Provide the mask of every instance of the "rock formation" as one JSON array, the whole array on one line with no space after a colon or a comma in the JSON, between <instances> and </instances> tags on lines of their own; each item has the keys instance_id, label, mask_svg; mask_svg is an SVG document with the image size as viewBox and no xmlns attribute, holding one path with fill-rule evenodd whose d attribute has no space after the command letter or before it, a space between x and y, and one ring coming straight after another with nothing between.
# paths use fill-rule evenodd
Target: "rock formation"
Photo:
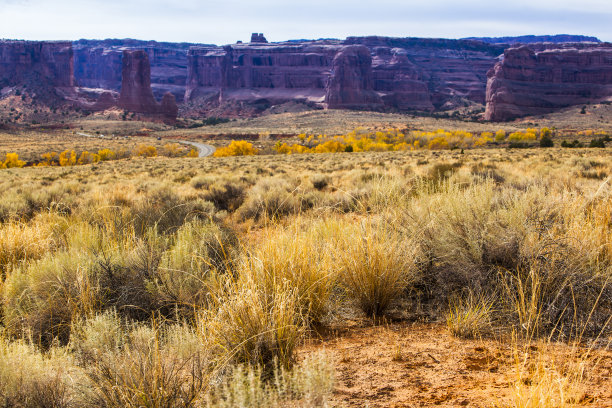
<instances>
[{"instance_id":1,"label":"rock formation","mask_svg":"<svg viewBox=\"0 0 612 408\"><path fill-rule=\"evenodd\" d=\"M118 106L122 109L151 118L155 118L159 115L165 122L171 122L175 121L178 110L174 96L168 92L163 97L161 106L156 101L151 88L151 75L148 54L143 50L124 50L122 60L122 79L121 92L118 101Z\"/></svg>"},{"instance_id":2,"label":"rock formation","mask_svg":"<svg viewBox=\"0 0 612 408\"><path fill-rule=\"evenodd\" d=\"M251 37L251 43L268 43L267 39L264 37L263 33L253 33Z\"/></svg>"},{"instance_id":3,"label":"rock formation","mask_svg":"<svg viewBox=\"0 0 612 408\"><path fill-rule=\"evenodd\" d=\"M381 96L385 106L395 108L401 111L410 111L414 110L431 111L434 109L428 87L425 82L420 79L420 75L415 64L410 61L405 50L400 48L390 48L382 47L376 49L376 54L373 59L373 86Z\"/></svg>"},{"instance_id":4,"label":"rock formation","mask_svg":"<svg viewBox=\"0 0 612 408\"><path fill-rule=\"evenodd\" d=\"M171 43L125 39L123 40L81 40L74 42L74 66L76 84L83 87L98 88L119 91L121 84L122 52L127 49L141 49L146 51L149 57L151 68L151 84L155 97L159 99L167 92L173 93L178 101L183 101L187 76L187 54L189 47L196 45L189 43Z\"/></svg>"},{"instance_id":5,"label":"rock formation","mask_svg":"<svg viewBox=\"0 0 612 408\"><path fill-rule=\"evenodd\" d=\"M211 104L213 100L255 102L263 106L286 101L304 101L322 106L336 107L353 105L356 109L421 110L444 109L452 107L456 100L466 99L481 104L485 103L486 73L496 62L505 47L474 41L377 37L349 37L346 41L336 40L302 41L267 44L235 44L222 47L192 47L189 52L188 75L186 100L194 102L199 99ZM370 53L371 67L362 71L357 66L352 75L366 74L368 100L375 101L371 104L355 103L342 104L337 79L332 80L334 58L347 46L361 46L361 58L365 58L365 49ZM362 87L354 89L355 93L364 95ZM360 64L362 60L354 56L350 60ZM345 83L343 93L348 96L349 90ZM327 84L337 87L328 92ZM345 54L338 62L348 59ZM379 96L371 95L372 90ZM340 72L348 72L347 67Z\"/></svg>"},{"instance_id":6,"label":"rock formation","mask_svg":"<svg viewBox=\"0 0 612 408\"><path fill-rule=\"evenodd\" d=\"M128 111L138 113L155 113L158 107L152 91L150 81L151 75L148 54L142 50L127 51L123 51L121 91L119 101L119 106Z\"/></svg>"},{"instance_id":7,"label":"rock formation","mask_svg":"<svg viewBox=\"0 0 612 408\"><path fill-rule=\"evenodd\" d=\"M331 73L332 62L339 48L339 43L318 42L314 41L303 43L260 44L236 44L223 47L192 47L189 52L189 73L185 100L194 102L201 100L207 101L215 100L219 103L232 101L254 103L263 108L288 101L301 101L309 103L324 103L327 80Z\"/></svg>"},{"instance_id":8,"label":"rock formation","mask_svg":"<svg viewBox=\"0 0 612 408\"><path fill-rule=\"evenodd\" d=\"M410 67L406 64L395 64L396 72L401 76L406 75L421 83L418 88L427 88L429 97L418 91L418 97L422 99L429 99L430 103L417 102L417 105L425 106L427 110L432 104L435 109L445 109L452 108L455 100L463 99L481 104L485 103L486 75L489 69L495 65L498 56L503 53L504 45L488 44L477 41L442 39L373 37L350 37L345 40L344 44L359 44L367 46L375 56L382 52L396 54L402 59L409 61ZM374 79L379 76L379 71L387 71L392 67L376 62L373 68ZM378 82L374 86L375 91L384 92L379 87L382 83ZM401 109L400 106L392 105L388 107ZM390 59L389 64L394 60Z\"/></svg>"},{"instance_id":9,"label":"rock formation","mask_svg":"<svg viewBox=\"0 0 612 408\"><path fill-rule=\"evenodd\" d=\"M24 86L41 96L43 95L54 97L56 88L68 88L73 86L73 52L70 42L46 42L24 41L0 41L0 88L18 86Z\"/></svg>"},{"instance_id":10,"label":"rock formation","mask_svg":"<svg viewBox=\"0 0 612 408\"><path fill-rule=\"evenodd\" d=\"M550 45L523 46L506 50L502 60L488 73L485 120L504 121L523 116L549 113L568 106L600 101L612 97L612 44L602 43L600 44L571 44L551 49Z\"/></svg>"},{"instance_id":11,"label":"rock formation","mask_svg":"<svg viewBox=\"0 0 612 408\"><path fill-rule=\"evenodd\" d=\"M565 106L601 100L610 97L610 56L612 46L590 37L559 36L543 37L551 41L578 40L587 42L575 43L536 43L509 49L509 45L498 41L514 42L516 38L469 40L375 37L350 37L345 40L300 40L269 44L262 33L253 33L250 43L223 46L149 42L133 40L80 40L74 43L75 52L69 42L0 41L0 87L6 96L16 86L25 86L41 100L62 98L84 109L104 110L115 105L143 116L171 121L176 118L176 100L187 102L185 109L198 109L197 114L222 111L224 115L246 114L254 115L281 103L303 104L309 107L398 111L425 111L450 109L465 104L487 104L486 118L493 120L504 120L523 115L545 113ZM520 41L531 42L535 37L521 37Z\"/></svg>"},{"instance_id":12,"label":"rock formation","mask_svg":"<svg viewBox=\"0 0 612 408\"><path fill-rule=\"evenodd\" d=\"M369 50L366 46L353 45L342 47L334 58L330 77L327 86L325 98L328 107L334 109L374 109L382 107L382 98L373 90L372 69L372 58Z\"/></svg>"}]
</instances>

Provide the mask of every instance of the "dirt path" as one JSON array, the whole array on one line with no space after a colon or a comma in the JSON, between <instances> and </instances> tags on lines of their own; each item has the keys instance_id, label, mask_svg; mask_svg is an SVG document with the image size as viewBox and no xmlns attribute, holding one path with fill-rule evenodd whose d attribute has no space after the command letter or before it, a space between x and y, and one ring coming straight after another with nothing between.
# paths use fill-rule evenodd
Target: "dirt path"
<instances>
[{"instance_id":1,"label":"dirt path","mask_svg":"<svg viewBox=\"0 0 612 408\"><path fill-rule=\"evenodd\" d=\"M211 155L215 152L216 148L214 146L206 144L196 142L188 141L179 141L179 143L191 145L197 149L199 154L199 157L206 157Z\"/></svg>"},{"instance_id":2,"label":"dirt path","mask_svg":"<svg viewBox=\"0 0 612 408\"><path fill-rule=\"evenodd\" d=\"M464 340L456 338L449 334L444 325L404 324L398 325L351 329L344 334L333 336L327 339L313 341L299 350L302 356L323 349L329 354L336 368L337 382L331 406L361 407L365 406L374 407L496 407L513 406L508 404L517 379L516 354L511 346L494 340ZM592 371L592 377L581 391L577 406L612 407L612 352L599 350L602 358ZM555 346L553 351L547 349L545 355L552 354L556 360L567 361L569 346ZM535 359L541 352L536 345L528 350L529 358Z\"/></svg>"}]
</instances>

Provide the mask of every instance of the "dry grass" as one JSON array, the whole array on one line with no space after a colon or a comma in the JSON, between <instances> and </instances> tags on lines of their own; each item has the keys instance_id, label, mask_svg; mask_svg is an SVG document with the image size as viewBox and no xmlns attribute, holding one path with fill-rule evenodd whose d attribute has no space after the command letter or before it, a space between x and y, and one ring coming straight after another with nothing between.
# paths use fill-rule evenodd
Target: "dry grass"
<instances>
[{"instance_id":1,"label":"dry grass","mask_svg":"<svg viewBox=\"0 0 612 408\"><path fill-rule=\"evenodd\" d=\"M0 282L2 348L32 358L32 380L41 384L59 378L49 389L58 395L58 406L182 406L260 404L264 405L326 406L332 381L329 364L299 361L296 352L307 339L328 330L381 321L380 317L414 316L431 321L447 320L450 331L461 337L478 338L494 334L505 340L516 334L518 345L537 339L582 341L610 335L609 317L612 310L612 268L611 185L584 172L596 171L610 175L609 149L552 149L393 152L216 158L186 160L165 158L111 162L67 168L31 168L3 170L0 182ZM542 395L554 395L551 386L568 377L561 369L553 372L545 364L532 385L542 381ZM516 390L518 406L528 406L523 396L540 391L532 386ZM9 384L0 398L24 398ZM30 367L4 369L18 378ZM78 386L69 382L66 372L78 373Z\"/></svg>"}]
</instances>

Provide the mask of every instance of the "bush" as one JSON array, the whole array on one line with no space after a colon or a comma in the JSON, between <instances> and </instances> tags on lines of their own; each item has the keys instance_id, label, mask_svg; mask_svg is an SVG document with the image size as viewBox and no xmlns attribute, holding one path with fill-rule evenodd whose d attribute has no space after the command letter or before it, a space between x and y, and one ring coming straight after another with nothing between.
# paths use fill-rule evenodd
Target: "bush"
<instances>
[{"instance_id":1,"label":"bush","mask_svg":"<svg viewBox=\"0 0 612 408\"><path fill-rule=\"evenodd\" d=\"M90 382L84 390L82 405L94 407L185 407L194 406L196 400L210 379L203 353L197 345L195 334L185 327L170 326L162 329L135 324L125 326L120 323L116 315L111 312L86 321L75 328L74 346Z\"/></svg>"},{"instance_id":2,"label":"bush","mask_svg":"<svg viewBox=\"0 0 612 408\"><path fill-rule=\"evenodd\" d=\"M232 212L239 208L243 203L245 199L245 187L242 182L235 180L222 179L214 182L203 195L206 200L212 202L218 210ZM201 183L201 179L195 182L197 183Z\"/></svg>"},{"instance_id":3,"label":"bush","mask_svg":"<svg viewBox=\"0 0 612 408\"><path fill-rule=\"evenodd\" d=\"M252 144L244 140L238 141L233 140L227 147L218 148L213 155L216 157L237 156L254 155L259 153L258 149L254 148Z\"/></svg>"},{"instance_id":4,"label":"bush","mask_svg":"<svg viewBox=\"0 0 612 408\"><path fill-rule=\"evenodd\" d=\"M184 317L192 315L195 308L205 306L209 300L210 291L217 286L218 275L234 273L234 259L238 240L232 231L219 227L211 222L193 221L182 226L177 232L170 247L161 257L158 270L152 281L151 290L159 303L169 310L177 312Z\"/></svg>"},{"instance_id":5,"label":"bush","mask_svg":"<svg viewBox=\"0 0 612 408\"><path fill-rule=\"evenodd\" d=\"M18 168L23 167L26 163L26 162L19 160L18 155L17 153L6 153L6 158L4 162L0 162L0 168Z\"/></svg>"},{"instance_id":6,"label":"bush","mask_svg":"<svg viewBox=\"0 0 612 408\"><path fill-rule=\"evenodd\" d=\"M365 224L359 229L348 226L342 233L342 242L335 255L341 260L340 280L350 296L355 299L363 312L368 316L381 316L390 304L402 294L412 284L418 281L419 274L417 252L418 248L416 244L395 232L387 226L380 226Z\"/></svg>"},{"instance_id":7,"label":"bush","mask_svg":"<svg viewBox=\"0 0 612 408\"><path fill-rule=\"evenodd\" d=\"M468 295L464 297L459 297L451 301L450 308L446 316L446 324L452 334L458 337L473 339L490 333L492 327L493 301L488 299L481 295L479 296L475 295L469 290Z\"/></svg>"},{"instance_id":8,"label":"bush","mask_svg":"<svg viewBox=\"0 0 612 408\"><path fill-rule=\"evenodd\" d=\"M253 279L263 293L273 293L276 285L285 284L294 290L297 297L300 314L305 317L308 323L318 324L327 312L331 295L336 279L335 272L336 266L330 263L328 241L329 237L323 236L322 231L327 228L326 223L317 224L303 231L296 227L285 230L273 229L261 241L250 254L240 270L241 274Z\"/></svg>"},{"instance_id":9,"label":"bush","mask_svg":"<svg viewBox=\"0 0 612 408\"><path fill-rule=\"evenodd\" d=\"M545 148L554 147L554 142L551 137L547 136L542 136L539 143L540 145L540 147Z\"/></svg>"},{"instance_id":10,"label":"bush","mask_svg":"<svg viewBox=\"0 0 612 408\"><path fill-rule=\"evenodd\" d=\"M300 314L299 299L294 289L281 282L273 288L271 293L265 293L259 289L257 282L246 280L236 284L230 284L225 293L217 297L215 306L207 312L201 312L198 324L204 343L212 346L221 354L236 363L243 363L263 366L269 373L277 362L286 368L293 363L295 350L304 333L305 325L304 317Z\"/></svg>"},{"instance_id":11,"label":"bush","mask_svg":"<svg viewBox=\"0 0 612 408\"><path fill-rule=\"evenodd\" d=\"M606 148L605 141L603 138L599 138L597 139L592 139L589 144L589 147L592 148Z\"/></svg>"},{"instance_id":12,"label":"bush","mask_svg":"<svg viewBox=\"0 0 612 408\"><path fill-rule=\"evenodd\" d=\"M287 370L282 367L275 367L271 376L271 381L265 381L265 374L259 367L240 366L234 367L228 375L207 394L206 401L207 407L225 408L242 407L257 407L268 408L285 406L306 407L327 407L329 398L332 394L334 383L334 368L326 355L320 354L308 357L291 370Z\"/></svg>"},{"instance_id":13,"label":"bush","mask_svg":"<svg viewBox=\"0 0 612 408\"><path fill-rule=\"evenodd\" d=\"M280 178L263 178L254 186L250 189L244 202L237 212L243 220L251 218L256 220L262 217L279 218L297 212L300 208L300 203L296 194L296 188L287 180Z\"/></svg>"},{"instance_id":14,"label":"bush","mask_svg":"<svg viewBox=\"0 0 612 408\"><path fill-rule=\"evenodd\" d=\"M26 408L47 407L61 408L73 406L67 382L68 378L76 374L67 372L71 362L68 355L59 350L44 355L33 346L22 341L16 341L10 342L0 337L0 407L22 407Z\"/></svg>"}]
</instances>

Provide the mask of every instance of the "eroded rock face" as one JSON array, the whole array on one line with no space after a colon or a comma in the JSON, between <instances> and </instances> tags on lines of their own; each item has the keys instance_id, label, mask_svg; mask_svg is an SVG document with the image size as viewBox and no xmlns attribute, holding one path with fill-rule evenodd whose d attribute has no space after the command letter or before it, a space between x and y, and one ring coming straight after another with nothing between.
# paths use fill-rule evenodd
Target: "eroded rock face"
<instances>
[{"instance_id":1,"label":"eroded rock face","mask_svg":"<svg viewBox=\"0 0 612 408\"><path fill-rule=\"evenodd\" d=\"M382 100L379 94L375 92L373 88L372 69L372 58L370 54L370 50L365 46L354 45L342 47L334 58L330 77L327 86L325 100L329 108L336 109L374 109L382 107Z\"/></svg>"},{"instance_id":2,"label":"eroded rock face","mask_svg":"<svg viewBox=\"0 0 612 408\"><path fill-rule=\"evenodd\" d=\"M292 101L302 101L308 103L324 104L327 81L331 74L332 62L340 46L339 42L313 41L300 43L256 44L236 44L223 47L192 47L189 52L189 72L186 96L186 101L197 102L201 104L244 102L265 109L272 105Z\"/></svg>"},{"instance_id":3,"label":"eroded rock face","mask_svg":"<svg viewBox=\"0 0 612 408\"><path fill-rule=\"evenodd\" d=\"M124 50L122 58L122 79L121 92L117 103L120 108L130 112L136 113L151 119L155 119L160 118L166 122L174 122L177 116L178 110L174 96L170 93L166 93L163 98L161 105L157 103L151 88L151 78L148 54L143 50Z\"/></svg>"},{"instance_id":4,"label":"eroded rock face","mask_svg":"<svg viewBox=\"0 0 612 408\"><path fill-rule=\"evenodd\" d=\"M121 91L119 101L119 106L128 111L138 113L156 113L158 106L151 88L151 77L149 60L148 55L144 50L137 50L129 51L123 51L122 64L122 78Z\"/></svg>"},{"instance_id":5,"label":"eroded rock face","mask_svg":"<svg viewBox=\"0 0 612 408\"><path fill-rule=\"evenodd\" d=\"M0 88L8 86L22 86L37 88L67 88L73 86L73 50L70 42L47 42L25 41L0 41Z\"/></svg>"},{"instance_id":6,"label":"eroded rock face","mask_svg":"<svg viewBox=\"0 0 612 408\"><path fill-rule=\"evenodd\" d=\"M465 99L481 104L485 103L486 74L495 64L504 47L475 41L431 39L376 37L350 37L346 40L328 40L259 44L236 44L223 47L192 47L189 52L188 76L186 101L201 100L201 106L232 101L269 105L286 101L305 101L322 106L367 109L383 109L400 111L446 109L457 100ZM344 57L337 59L338 65L342 61L345 68L338 68L344 78L342 84L339 77L332 79L334 59L348 46L362 47L360 57ZM350 74L355 88L351 91L346 74ZM371 63L363 64L366 59L366 49L370 55ZM358 64L351 68L348 60ZM362 69L369 64L370 68ZM357 80L360 75L366 76Z\"/></svg>"},{"instance_id":7,"label":"eroded rock face","mask_svg":"<svg viewBox=\"0 0 612 408\"><path fill-rule=\"evenodd\" d=\"M119 92L121 85L122 54L125 49L141 49L146 51L149 57L151 69L151 84L155 97L159 99L167 92L173 93L177 101L182 102L185 91L187 75L187 54L189 47L196 45L189 43L171 43L125 39L121 40L80 40L73 43L75 80L78 86L93 88L102 88Z\"/></svg>"},{"instance_id":8,"label":"eroded rock face","mask_svg":"<svg viewBox=\"0 0 612 408\"><path fill-rule=\"evenodd\" d=\"M523 116L549 113L568 106L600 101L612 97L612 44L602 43L600 44L567 44L562 47L554 47L549 44L539 44L508 49L504 53L503 59L488 72L485 119L493 121L504 121Z\"/></svg>"},{"instance_id":9,"label":"eroded rock face","mask_svg":"<svg viewBox=\"0 0 612 408\"><path fill-rule=\"evenodd\" d=\"M410 109L410 105L415 105L414 109L419 110L423 109L428 110L432 106L436 109L451 108L452 101L461 98L481 104L485 103L486 77L488 70L494 66L499 55L503 53L504 45L483 43L478 41L463 40L415 38L372 37L348 37L343 43L348 44L359 44L367 46L375 56L373 71L374 78L386 75L391 71L395 71L399 78L409 78L422 84L399 83L399 96L390 99L400 100L399 104L390 106L400 109ZM395 60L387 59L388 63L378 63L376 56L386 49L390 51L384 51L398 56ZM389 92L387 83L375 81L374 90L381 92ZM406 102L401 88L411 89L406 96L410 96L410 92L417 97L417 101ZM429 95L429 103L422 100L428 98L422 92L425 87ZM405 60L403 64L396 64L399 59Z\"/></svg>"}]
</instances>

